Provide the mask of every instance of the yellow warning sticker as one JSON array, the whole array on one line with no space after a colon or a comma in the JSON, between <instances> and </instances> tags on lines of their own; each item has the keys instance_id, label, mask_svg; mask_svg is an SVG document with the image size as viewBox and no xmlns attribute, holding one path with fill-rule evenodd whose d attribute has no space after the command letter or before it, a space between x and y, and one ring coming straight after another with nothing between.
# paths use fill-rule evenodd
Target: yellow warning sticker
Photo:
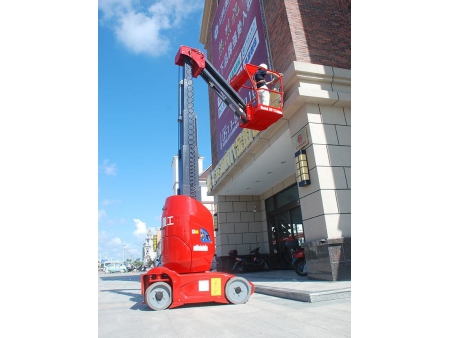
<instances>
[{"instance_id":1,"label":"yellow warning sticker","mask_svg":"<svg viewBox=\"0 0 450 338\"><path fill-rule=\"evenodd\" d=\"M222 295L221 282L221 278L211 278L211 296L220 296Z\"/></svg>"}]
</instances>

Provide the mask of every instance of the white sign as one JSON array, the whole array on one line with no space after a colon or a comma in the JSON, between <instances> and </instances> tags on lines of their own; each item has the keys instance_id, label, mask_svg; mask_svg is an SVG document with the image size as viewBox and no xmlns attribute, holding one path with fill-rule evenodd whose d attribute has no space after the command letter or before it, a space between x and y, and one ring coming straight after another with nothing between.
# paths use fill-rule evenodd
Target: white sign
<instances>
[{"instance_id":1,"label":"white sign","mask_svg":"<svg viewBox=\"0 0 450 338\"><path fill-rule=\"evenodd\" d=\"M193 250L194 251L208 251L208 246L206 245L194 245Z\"/></svg>"},{"instance_id":2,"label":"white sign","mask_svg":"<svg viewBox=\"0 0 450 338\"><path fill-rule=\"evenodd\" d=\"M309 143L308 135L306 126L299 131L292 137L292 141L294 149L294 152L296 152L301 149L308 145Z\"/></svg>"},{"instance_id":3,"label":"white sign","mask_svg":"<svg viewBox=\"0 0 450 338\"><path fill-rule=\"evenodd\" d=\"M199 284L198 285L199 291L209 291L209 280L199 280Z\"/></svg>"}]
</instances>

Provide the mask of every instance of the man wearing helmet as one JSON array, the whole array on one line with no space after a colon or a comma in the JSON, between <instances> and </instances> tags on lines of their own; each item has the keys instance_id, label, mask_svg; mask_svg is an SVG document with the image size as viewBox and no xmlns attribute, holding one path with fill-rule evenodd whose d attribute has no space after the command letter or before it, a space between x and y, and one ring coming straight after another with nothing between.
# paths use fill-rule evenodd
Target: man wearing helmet
<instances>
[{"instance_id":1,"label":"man wearing helmet","mask_svg":"<svg viewBox=\"0 0 450 338\"><path fill-rule=\"evenodd\" d=\"M268 85L275 81L279 76L279 75L267 69L267 65L265 63L261 63L257 71L254 76L255 81L258 89L259 103L265 105L269 105L270 97L270 92L266 89L268 89L267 85ZM274 77L271 81L267 82L265 81L265 77L267 74L271 74L277 77L275 79Z\"/></svg>"}]
</instances>

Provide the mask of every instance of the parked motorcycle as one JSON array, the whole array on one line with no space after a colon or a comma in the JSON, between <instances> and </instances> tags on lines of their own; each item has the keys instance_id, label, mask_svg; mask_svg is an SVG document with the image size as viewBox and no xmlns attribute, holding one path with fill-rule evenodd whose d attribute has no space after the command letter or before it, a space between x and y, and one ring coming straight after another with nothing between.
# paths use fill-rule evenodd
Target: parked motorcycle
<instances>
[{"instance_id":1,"label":"parked motorcycle","mask_svg":"<svg viewBox=\"0 0 450 338\"><path fill-rule=\"evenodd\" d=\"M148 269L145 265L141 265L137 267L136 267L134 271L140 272L144 272L148 271Z\"/></svg>"},{"instance_id":2,"label":"parked motorcycle","mask_svg":"<svg viewBox=\"0 0 450 338\"><path fill-rule=\"evenodd\" d=\"M241 273L251 271L269 271L268 259L266 256L259 253L260 248L257 243L257 248L252 250L250 246L249 250L249 254L254 257L244 258L237 256L237 250L230 250L229 253L230 256L234 257L235 261L232 271L236 270Z\"/></svg>"},{"instance_id":3,"label":"parked motorcycle","mask_svg":"<svg viewBox=\"0 0 450 338\"><path fill-rule=\"evenodd\" d=\"M292 266L295 272L300 276L307 276L306 265L306 258L304 249L299 245L297 240L294 241L286 241L285 246L285 253L283 256L283 262L285 266Z\"/></svg>"}]
</instances>

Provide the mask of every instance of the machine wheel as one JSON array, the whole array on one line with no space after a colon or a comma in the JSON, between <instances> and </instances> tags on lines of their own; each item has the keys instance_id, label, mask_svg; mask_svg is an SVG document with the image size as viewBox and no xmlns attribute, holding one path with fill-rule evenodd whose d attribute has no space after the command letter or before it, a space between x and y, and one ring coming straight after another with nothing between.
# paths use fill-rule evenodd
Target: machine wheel
<instances>
[{"instance_id":1,"label":"machine wheel","mask_svg":"<svg viewBox=\"0 0 450 338\"><path fill-rule=\"evenodd\" d=\"M145 293L145 298L147 303L150 308L156 311L159 310L165 310L171 305L172 301L172 290L169 284L162 282L157 282L150 285L147 289Z\"/></svg>"},{"instance_id":2,"label":"machine wheel","mask_svg":"<svg viewBox=\"0 0 450 338\"><path fill-rule=\"evenodd\" d=\"M268 265L266 261L264 259L263 264L263 270L265 271L269 271L270 270Z\"/></svg>"},{"instance_id":3,"label":"machine wheel","mask_svg":"<svg viewBox=\"0 0 450 338\"><path fill-rule=\"evenodd\" d=\"M306 260L302 259L301 260L297 260L294 264L294 269L296 273L300 276L305 276L307 275L306 268Z\"/></svg>"},{"instance_id":4,"label":"machine wheel","mask_svg":"<svg viewBox=\"0 0 450 338\"><path fill-rule=\"evenodd\" d=\"M227 299L230 303L237 304L243 304L247 302L251 294L251 286L247 280L243 278L239 277L233 277L228 280L225 286L225 294Z\"/></svg>"}]
</instances>

